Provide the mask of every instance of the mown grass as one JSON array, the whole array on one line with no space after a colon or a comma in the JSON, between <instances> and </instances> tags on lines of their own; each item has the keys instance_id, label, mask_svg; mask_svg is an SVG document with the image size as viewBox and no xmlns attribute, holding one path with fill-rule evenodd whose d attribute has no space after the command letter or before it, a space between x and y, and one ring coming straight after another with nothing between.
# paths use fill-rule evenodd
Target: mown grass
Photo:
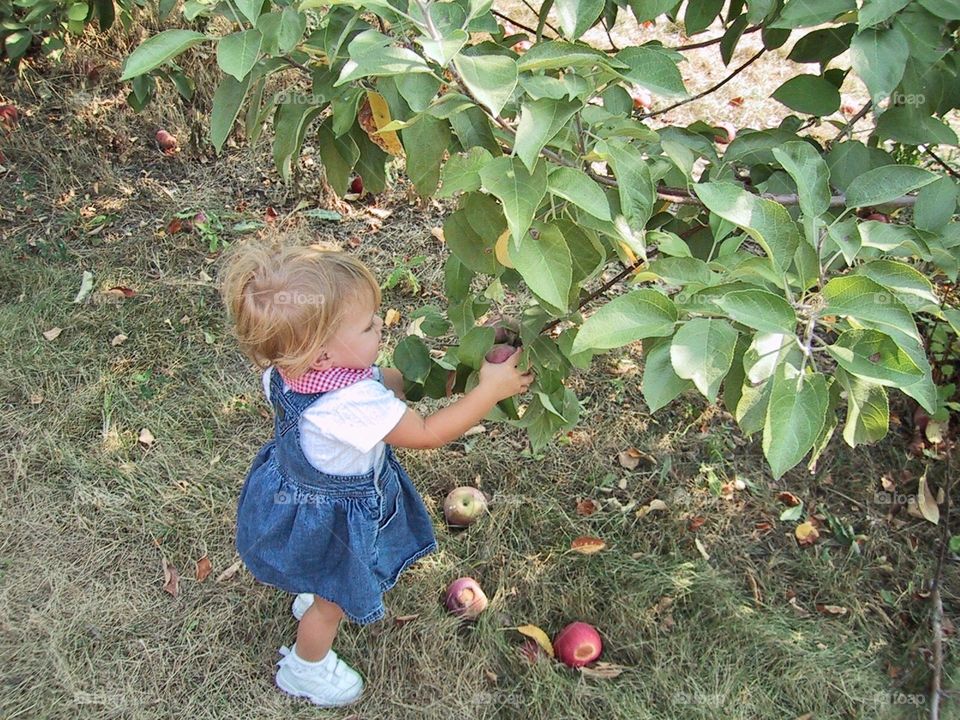
<instances>
[{"instance_id":1,"label":"mown grass","mask_svg":"<svg viewBox=\"0 0 960 720\"><path fill-rule=\"evenodd\" d=\"M294 187L280 187L261 145L204 165L193 150L165 159L142 141L114 155L96 140L105 132L148 139L157 125L179 122L169 103L138 117L119 109L79 113L65 126L48 124L51 105L23 95L18 98L28 117L3 150L15 161L0 190L3 242L0 258L0 459L6 481L0 487L0 716L13 718L312 717L348 718L666 718L911 718L925 715L930 610L921 593L933 569L935 528L881 503L879 476L911 474L899 487L912 493L923 466L903 453L904 437L896 428L881 445L850 451L836 440L814 476L797 469L775 484L767 475L757 439L742 439L728 416L689 396L651 417L640 398L642 355L635 346L602 358L572 381L585 405L580 427L534 458L519 431L487 424L487 432L435 452L400 453L434 517L441 550L415 566L387 597L388 619L370 627L343 626L336 650L368 678L364 701L348 711L321 711L283 696L271 684L276 648L294 639L289 597L256 583L243 569L227 581L215 579L236 560L233 541L235 503L247 466L271 428L256 374L230 337L215 286L219 256L197 235L163 233L174 212L196 207L225 220L222 240L243 241L228 230L234 220L261 219L268 204L299 243L317 237L350 248L384 277L402 257L425 254L420 298L391 290L384 301L405 319L391 330L387 350L403 334L411 310L440 298L445 249L429 235L443 209L407 206L401 190L378 202L395 213L380 224L358 209L341 224L311 222L295 211L300 200L322 204L317 173L304 170ZM552 635L572 619L595 623L607 644L602 660L625 668L615 679L591 678L544 660L533 664L519 656L518 624L535 623ZM798 494L811 512L831 512L865 537L860 555L828 532L811 548L799 548L775 498L780 489ZM495 498L490 515L464 533L442 528L438 509L447 490L476 483ZM492 602L476 626L463 627L441 609L440 596L450 579L466 573L478 578ZM569 553L570 540L580 535L600 536L609 547L593 557ZM617 452L634 445L657 461L627 472L617 461ZM957 564L950 562L943 594L948 616L957 618ZM162 590L165 557L183 576L176 599ZM95 291L84 303L72 303L84 270L94 273ZM946 686L960 683L953 639L948 639ZM72 97L74 79L49 78L54 100ZM194 562L207 554L214 570L204 582L193 580ZM578 499L597 499L602 509L586 517L575 511ZM669 506L639 519L634 512L654 498ZM102 294L112 286L132 287L137 295L119 300ZM746 487L726 495L717 488L737 477ZM143 427L157 438L149 448L137 441ZM943 466L931 466L929 480L942 484ZM847 608L837 616L818 611L818 604ZM102 213L113 218L99 231L91 220ZM942 717L957 717L956 702L947 702ZM54 341L41 335L55 326L64 330Z\"/></svg>"}]
</instances>

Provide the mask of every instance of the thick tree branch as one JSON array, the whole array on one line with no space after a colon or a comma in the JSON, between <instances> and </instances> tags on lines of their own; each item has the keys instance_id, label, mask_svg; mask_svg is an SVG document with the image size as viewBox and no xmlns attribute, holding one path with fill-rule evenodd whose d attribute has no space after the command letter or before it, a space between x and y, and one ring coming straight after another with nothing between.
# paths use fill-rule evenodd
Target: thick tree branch
<instances>
[{"instance_id":1,"label":"thick tree branch","mask_svg":"<svg viewBox=\"0 0 960 720\"><path fill-rule=\"evenodd\" d=\"M700 99L714 92L729 82L735 77L759 59L767 51L764 47L754 55L734 70L726 77L714 85L700 93L689 98L680 101L665 108L648 113L635 115L639 119L646 119L658 116L666 113L676 108Z\"/></svg>"}]
</instances>

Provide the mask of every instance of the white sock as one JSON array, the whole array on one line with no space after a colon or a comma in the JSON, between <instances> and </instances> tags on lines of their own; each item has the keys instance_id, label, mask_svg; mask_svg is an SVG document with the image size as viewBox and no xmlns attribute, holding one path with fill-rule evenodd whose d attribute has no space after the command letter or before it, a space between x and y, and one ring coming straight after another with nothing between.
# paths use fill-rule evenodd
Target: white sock
<instances>
[{"instance_id":1,"label":"white sock","mask_svg":"<svg viewBox=\"0 0 960 720\"><path fill-rule=\"evenodd\" d=\"M296 644L292 648L292 652L298 663L308 668L318 668L326 664L326 663L331 656L329 651L322 659L315 661L308 661L304 659L298 654Z\"/></svg>"}]
</instances>

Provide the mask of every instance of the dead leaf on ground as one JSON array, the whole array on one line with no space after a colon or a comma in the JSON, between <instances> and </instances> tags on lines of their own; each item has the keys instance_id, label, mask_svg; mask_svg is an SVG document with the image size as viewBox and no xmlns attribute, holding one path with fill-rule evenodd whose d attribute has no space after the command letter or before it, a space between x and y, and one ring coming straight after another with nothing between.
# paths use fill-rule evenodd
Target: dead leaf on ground
<instances>
[{"instance_id":1,"label":"dead leaf on ground","mask_svg":"<svg viewBox=\"0 0 960 720\"><path fill-rule=\"evenodd\" d=\"M940 515L939 509L927 482L925 473L920 479L917 500L918 508L924 519L935 525L939 523Z\"/></svg>"},{"instance_id":2,"label":"dead leaf on ground","mask_svg":"<svg viewBox=\"0 0 960 720\"><path fill-rule=\"evenodd\" d=\"M896 489L896 485L892 479L889 474L884 474L880 480L883 490L889 493L893 493Z\"/></svg>"},{"instance_id":3,"label":"dead leaf on ground","mask_svg":"<svg viewBox=\"0 0 960 720\"><path fill-rule=\"evenodd\" d=\"M430 232L431 235L441 243L445 245L445 238L443 230L441 227L433 227Z\"/></svg>"},{"instance_id":4,"label":"dead leaf on ground","mask_svg":"<svg viewBox=\"0 0 960 720\"><path fill-rule=\"evenodd\" d=\"M573 540L570 549L575 552L586 555L591 555L601 551L606 548L606 544L601 538L586 536L581 536Z\"/></svg>"},{"instance_id":5,"label":"dead leaf on ground","mask_svg":"<svg viewBox=\"0 0 960 720\"><path fill-rule=\"evenodd\" d=\"M797 496L790 492L786 491L783 491L777 494L776 499L781 502L791 507L800 505L802 501Z\"/></svg>"},{"instance_id":6,"label":"dead leaf on ground","mask_svg":"<svg viewBox=\"0 0 960 720\"><path fill-rule=\"evenodd\" d=\"M116 335L111 339L110 343L112 347L117 347L121 345L129 338L124 334L121 333Z\"/></svg>"},{"instance_id":7,"label":"dead leaf on ground","mask_svg":"<svg viewBox=\"0 0 960 720\"><path fill-rule=\"evenodd\" d=\"M614 678L622 674L626 667L612 663L604 662L597 662L589 666L584 666L580 667L581 673L586 676L607 679Z\"/></svg>"},{"instance_id":8,"label":"dead leaf on ground","mask_svg":"<svg viewBox=\"0 0 960 720\"><path fill-rule=\"evenodd\" d=\"M704 560L709 560L710 556L705 547L699 538L695 538L695 545Z\"/></svg>"},{"instance_id":9,"label":"dead leaf on ground","mask_svg":"<svg viewBox=\"0 0 960 720\"><path fill-rule=\"evenodd\" d=\"M39 405L43 403L45 399L45 395L41 392L38 392L30 394L29 399L29 403L32 405Z\"/></svg>"},{"instance_id":10,"label":"dead leaf on ground","mask_svg":"<svg viewBox=\"0 0 960 720\"><path fill-rule=\"evenodd\" d=\"M48 341L52 341L56 339L60 336L63 331L63 329L59 327L54 327L42 333L43 337Z\"/></svg>"},{"instance_id":11,"label":"dead leaf on ground","mask_svg":"<svg viewBox=\"0 0 960 720\"><path fill-rule=\"evenodd\" d=\"M633 470L637 468L642 460L652 465L655 464L655 459L649 454L639 450L634 446L618 453L618 460L621 466L629 470Z\"/></svg>"},{"instance_id":12,"label":"dead leaf on ground","mask_svg":"<svg viewBox=\"0 0 960 720\"><path fill-rule=\"evenodd\" d=\"M650 503L642 507L636 511L635 516L637 519L641 519L651 512L656 511L668 511L668 507L665 502L659 499L653 499Z\"/></svg>"},{"instance_id":13,"label":"dead leaf on ground","mask_svg":"<svg viewBox=\"0 0 960 720\"><path fill-rule=\"evenodd\" d=\"M401 318L400 312L395 309L391 308L386 311L384 318L384 325L389 327L397 323Z\"/></svg>"},{"instance_id":14,"label":"dead leaf on ground","mask_svg":"<svg viewBox=\"0 0 960 720\"><path fill-rule=\"evenodd\" d=\"M688 531L695 532L706 523L706 518L701 516L694 516L689 519L688 524Z\"/></svg>"},{"instance_id":15,"label":"dead leaf on ground","mask_svg":"<svg viewBox=\"0 0 960 720\"><path fill-rule=\"evenodd\" d=\"M811 545L819 538L819 532L815 526L809 522L804 522L797 526L795 530L795 536L800 546L803 547Z\"/></svg>"},{"instance_id":16,"label":"dead leaf on ground","mask_svg":"<svg viewBox=\"0 0 960 720\"><path fill-rule=\"evenodd\" d=\"M138 438L138 442L142 445L147 448L151 447L156 441L155 437L151 431L145 427L140 430Z\"/></svg>"},{"instance_id":17,"label":"dead leaf on ground","mask_svg":"<svg viewBox=\"0 0 960 720\"><path fill-rule=\"evenodd\" d=\"M817 603L816 608L820 613L829 615L840 616L846 615L848 612L848 608L841 606Z\"/></svg>"},{"instance_id":18,"label":"dead leaf on ground","mask_svg":"<svg viewBox=\"0 0 960 720\"><path fill-rule=\"evenodd\" d=\"M131 298L137 295L137 291L131 288L124 286L115 286L103 291L102 295L103 295L119 299Z\"/></svg>"},{"instance_id":19,"label":"dead leaf on ground","mask_svg":"<svg viewBox=\"0 0 960 720\"><path fill-rule=\"evenodd\" d=\"M242 566L242 560L238 559L220 574L216 577L216 582L222 582L232 578Z\"/></svg>"},{"instance_id":20,"label":"dead leaf on ground","mask_svg":"<svg viewBox=\"0 0 960 720\"><path fill-rule=\"evenodd\" d=\"M576 505L576 513L581 516L590 516L598 510L600 509L600 505L596 500L590 499L585 499L583 500L579 500Z\"/></svg>"},{"instance_id":21,"label":"dead leaf on ground","mask_svg":"<svg viewBox=\"0 0 960 720\"><path fill-rule=\"evenodd\" d=\"M196 561L195 578L198 582L203 582L210 574L212 570L212 565L207 555L205 555Z\"/></svg>"},{"instance_id":22,"label":"dead leaf on ground","mask_svg":"<svg viewBox=\"0 0 960 720\"><path fill-rule=\"evenodd\" d=\"M407 623L411 622L419 617L419 613L414 613L395 617L394 620L395 625L401 626Z\"/></svg>"},{"instance_id":23,"label":"dead leaf on ground","mask_svg":"<svg viewBox=\"0 0 960 720\"><path fill-rule=\"evenodd\" d=\"M174 597L177 597L179 592L179 582L180 576L175 566L173 565L164 557L162 560L162 564L164 580L163 589Z\"/></svg>"},{"instance_id":24,"label":"dead leaf on ground","mask_svg":"<svg viewBox=\"0 0 960 720\"><path fill-rule=\"evenodd\" d=\"M517 631L535 641L551 658L555 657L555 652L551 641L549 637L542 629L535 625L528 624L516 627Z\"/></svg>"}]
</instances>

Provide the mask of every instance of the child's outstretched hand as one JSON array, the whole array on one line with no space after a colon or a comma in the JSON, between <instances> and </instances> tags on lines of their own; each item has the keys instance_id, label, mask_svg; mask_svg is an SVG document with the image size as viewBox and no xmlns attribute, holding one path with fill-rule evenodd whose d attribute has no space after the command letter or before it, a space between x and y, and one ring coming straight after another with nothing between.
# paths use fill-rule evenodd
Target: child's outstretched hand
<instances>
[{"instance_id":1,"label":"child's outstretched hand","mask_svg":"<svg viewBox=\"0 0 960 720\"><path fill-rule=\"evenodd\" d=\"M526 391L534 380L534 374L530 372L523 373L517 366L520 355L520 350L518 347L515 352L501 363L492 363L488 361L484 361L479 372L479 385L486 388L496 395L498 401Z\"/></svg>"}]
</instances>

